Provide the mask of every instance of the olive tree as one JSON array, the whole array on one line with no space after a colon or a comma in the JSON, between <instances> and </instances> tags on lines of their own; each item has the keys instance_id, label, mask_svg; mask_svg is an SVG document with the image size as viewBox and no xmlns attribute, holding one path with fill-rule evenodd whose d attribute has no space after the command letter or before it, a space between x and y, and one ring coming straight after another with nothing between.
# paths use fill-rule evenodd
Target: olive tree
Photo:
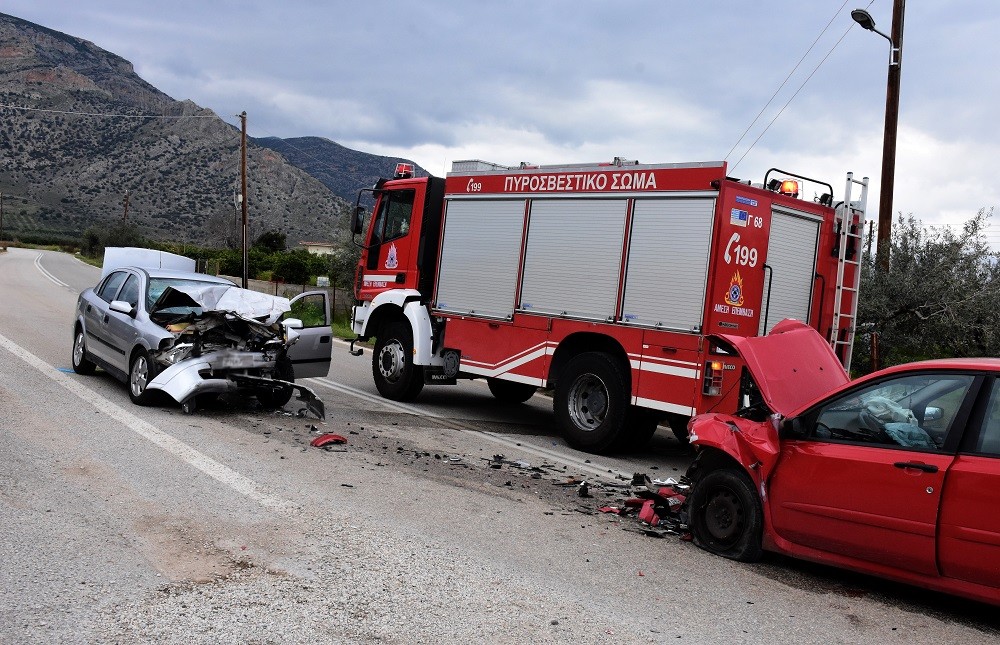
<instances>
[{"instance_id":1,"label":"olive tree","mask_svg":"<svg viewBox=\"0 0 1000 645\"><path fill-rule=\"evenodd\" d=\"M871 352L873 334L876 338L881 366L932 358L1000 355L1000 324L996 312L1000 297L1000 253L991 250L984 233L993 212L982 209L957 231L950 227L926 228L912 216L899 216L891 232L889 271L880 268L870 249L863 255L854 369L865 372L874 368Z\"/></svg>"}]
</instances>

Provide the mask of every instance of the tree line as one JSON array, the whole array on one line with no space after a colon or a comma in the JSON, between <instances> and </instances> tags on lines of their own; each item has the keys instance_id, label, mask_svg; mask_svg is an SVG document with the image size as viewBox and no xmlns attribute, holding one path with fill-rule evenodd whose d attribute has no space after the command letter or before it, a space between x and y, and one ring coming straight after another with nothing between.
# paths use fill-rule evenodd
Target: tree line
<instances>
[{"instance_id":1,"label":"tree line","mask_svg":"<svg viewBox=\"0 0 1000 645\"><path fill-rule=\"evenodd\" d=\"M855 340L853 369L864 374L873 369L918 360L955 357L1000 356L1000 322L997 311L1000 300L1000 253L991 248L986 235L993 209L982 209L958 229L926 227L914 217L899 215L891 233L888 271L880 267L876 255L869 249L863 254L857 329Z\"/></svg>"}]
</instances>

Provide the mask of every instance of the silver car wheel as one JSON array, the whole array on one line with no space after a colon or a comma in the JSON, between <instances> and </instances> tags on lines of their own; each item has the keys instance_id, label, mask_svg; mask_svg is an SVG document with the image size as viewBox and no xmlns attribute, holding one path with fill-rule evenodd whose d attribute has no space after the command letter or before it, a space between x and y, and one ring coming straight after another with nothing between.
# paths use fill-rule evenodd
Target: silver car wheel
<instances>
[{"instance_id":1,"label":"silver car wheel","mask_svg":"<svg viewBox=\"0 0 1000 645\"><path fill-rule=\"evenodd\" d=\"M78 331L76 337L73 348L73 355L74 365L78 366L83 363L85 356L85 341L83 331Z\"/></svg>"},{"instance_id":2,"label":"silver car wheel","mask_svg":"<svg viewBox=\"0 0 1000 645\"><path fill-rule=\"evenodd\" d=\"M130 373L130 386L133 396L138 397L142 395L146 388L148 381L149 367L145 356L140 355L133 361Z\"/></svg>"}]
</instances>

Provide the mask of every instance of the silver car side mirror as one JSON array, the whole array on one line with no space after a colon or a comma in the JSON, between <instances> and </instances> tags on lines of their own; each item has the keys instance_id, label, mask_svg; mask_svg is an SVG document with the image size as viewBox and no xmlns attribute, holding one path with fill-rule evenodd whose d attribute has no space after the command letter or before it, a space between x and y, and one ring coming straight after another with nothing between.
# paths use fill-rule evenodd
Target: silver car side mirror
<instances>
[{"instance_id":1,"label":"silver car side mirror","mask_svg":"<svg viewBox=\"0 0 1000 645\"><path fill-rule=\"evenodd\" d=\"M129 302L118 300L110 302L109 306L110 310L125 314L131 316L135 316L135 309Z\"/></svg>"}]
</instances>

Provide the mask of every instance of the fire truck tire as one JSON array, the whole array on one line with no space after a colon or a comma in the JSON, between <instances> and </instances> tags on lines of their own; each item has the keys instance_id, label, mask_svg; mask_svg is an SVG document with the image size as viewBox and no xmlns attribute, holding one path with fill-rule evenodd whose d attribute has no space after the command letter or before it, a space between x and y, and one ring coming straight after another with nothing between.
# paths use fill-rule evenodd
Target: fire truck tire
<instances>
[{"instance_id":1,"label":"fire truck tire","mask_svg":"<svg viewBox=\"0 0 1000 645\"><path fill-rule=\"evenodd\" d=\"M611 452L621 449L627 441L626 417L629 409L627 380L623 367L610 355L600 352L588 352L580 354L569 361L559 378L554 397L554 413L568 443L576 449L597 453Z\"/></svg>"},{"instance_id":2,"label":"fire truck tire","mask_svg":"<svg viewBox=\"0 0 1000 645\"><path fill-rule=\"evenodd\" d=\"M382 396L388 399L401 402L414 400L424 386L422 367L413 364L413 349L412 332L408 324L396 321L385 326L378 335L373 354L372 372L376 388Z\"/></svg>"},{"instance_id":3,"label":"fire truck tire","mask_svg":"<svg viewBox=\"0 0 1000 645\"><path fill-rule=\"evenodd\" d=\"M723 467L706 473L695 482L689 499L690 527L695 544L708 551L733 560L751 562L759 560L762 555L762 511L754 485L746 473L735 468Z\"/></svg>"},{"instance_id":4,"label":"fire truck tire","mask_svg":"<svg viewBox=\"0 0 1000 645\"><path fill-rule=\"evenodd\" d=\"M655 433L663 418L663 413L648 409L630 406L626 421L626 430L627 436L623 443L623 448L631 450L637 450L646 446Z\"/></svg>"},{"instance_id":5,"label":"fire truck tire","mask_svg":"<svg viewBox=\"0 0 1000 645\"><path fill-rule=\"evenodd\" d=\"M537 390L536 386L493 378L487 378L487 384L491 393L498 402L508 404L518 404L523 403L530 399Z\"/></svg>"}]
</instances>

